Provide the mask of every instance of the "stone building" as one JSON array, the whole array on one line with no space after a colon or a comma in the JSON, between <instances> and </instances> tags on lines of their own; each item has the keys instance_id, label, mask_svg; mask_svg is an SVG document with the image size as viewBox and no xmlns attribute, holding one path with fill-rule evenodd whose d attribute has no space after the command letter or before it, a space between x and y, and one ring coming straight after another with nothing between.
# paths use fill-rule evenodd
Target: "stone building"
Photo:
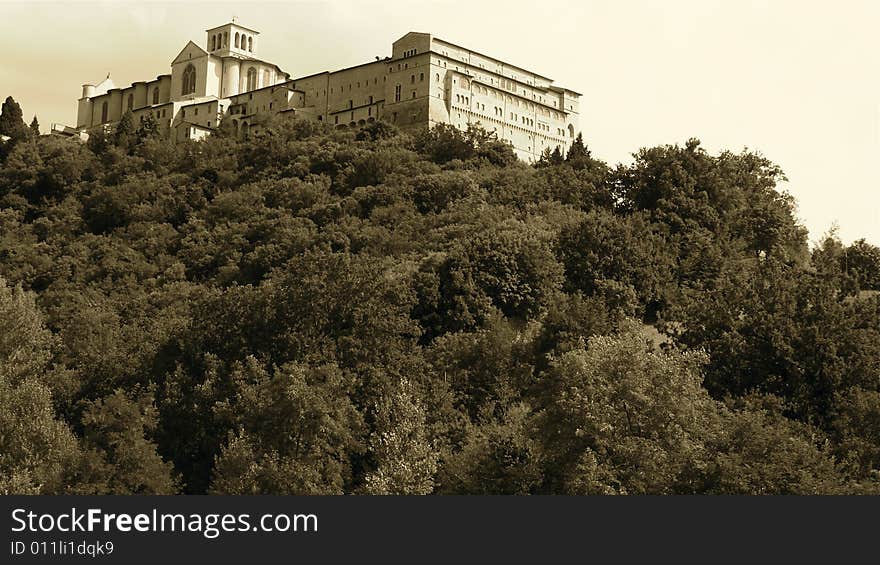
<instances>
[{"instance_id":1,"label":"stone building","mask_svg":"<svg viewBox=\"0 0 880 565\"><path fill-rule=\"evenodd\" d=\"M280 114L296 118L324 121L339 127L357 127L381 118L409 131L445 123L464 129L470 124L478 124L512 144L520 158L534 161L546 148L566 150L578 131L579 93L555 85L549 78L424 33L409 32L392 44L391 56L352 67L293 78L276 65L257 58L258 32L233 22L207 30L204 48L190 41L171 63L171 73L121 88L115 86L109 76L97 85L84 85L78 108L76 131L112 126L129 109L137 121L151 115L173 139L200 139L218 127L220 119L230 120L234 130L243 136L259 126L259 115Z\"/></svg>"}]
</instances>

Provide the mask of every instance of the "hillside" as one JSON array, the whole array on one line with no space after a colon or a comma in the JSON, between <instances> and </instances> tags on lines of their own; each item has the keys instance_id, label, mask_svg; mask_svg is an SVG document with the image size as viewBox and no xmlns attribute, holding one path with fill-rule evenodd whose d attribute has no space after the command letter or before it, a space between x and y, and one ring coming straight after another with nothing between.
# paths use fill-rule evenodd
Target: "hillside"
<instances>
[{"instance_id":1,"label":"hillside","mask_svg":"<svg viewBox=\"0 0 880 565\"><path fill-rule=\"evenodd\" d=\"M2 146L0 176L0 492L66 493L501 494L880 493L880 300L880 250L864 241L845 246L832 235L813 250L795 219L793 198L776 189L783 172L759 153L706 153L697 141L638 150L632 165L613 167L594 158L579 139L567 155L548 154L534 167L517 161L508 147L477 128L465 133L443 127L411 137L382 122L351 132L306 122L272 122L259 134L240 141L223 132L200 143L168 144L147 125L93 138L86 144L23 132Z\"/></svg>"}]
</instances>

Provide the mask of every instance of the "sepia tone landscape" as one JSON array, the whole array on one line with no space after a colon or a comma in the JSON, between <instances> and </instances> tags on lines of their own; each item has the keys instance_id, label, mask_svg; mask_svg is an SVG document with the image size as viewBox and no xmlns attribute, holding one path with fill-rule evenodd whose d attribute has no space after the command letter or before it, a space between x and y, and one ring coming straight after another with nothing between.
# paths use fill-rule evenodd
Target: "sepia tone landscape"
<instances>
[{"instance_id":1,"label":"sepia tone landscape","mask_svg":"<svg viewBox=\"0 0 880 565\"><path fill-rule=\"evenodd\" d=\"M783 172L755 152L708 154L697 141L639 150L633 165L612 166L594 158L579 137L565 155L547 151L534 166L521 162L508 145L476 126L464 131L445 125L407 135L385 121L343 131L315 121L266 118L259 132L242 139L225 126L204 140L173 143L148 120L138 126L124 117L113 131L92 133L88 141L36 134L26 126L17 103L7 98L0 120L4 141L0 179L0 489L6 493L359 493L628 494L753 493L876 493L880 456L880 297L880 249L861 240L845 246L832 233L812 249L792 213L793 199L775 188Z\"/></svg>"},{"instance_id":2,"label":"sepia tone landscape","mask_svg":"<svg viewBox=\"0 0 880 565\"><path fill-rule=\"evenodd\" d=\"M679 1L654 28L671 31L653 54L635 39L615 38L615 49L580 48L597 37L552 18L535 22L535 41L523 48L518 28L466 33L479 17L431 20L440 30L390 32L391 22L429 19L395 9L379 34L365 19L362 38L338 41L351 22L330 6L336 27L324 54L308 44L316 34L277 23L298 6L280 3L260 12L273 35L213 13L203 36L181 35L199 5L181 5L173 19L164 8L129 7L139 26L108 26L99 56L55 47L58 19L120 21L109 3L102 14L60 4L36 46L0 62L0 488L0 494L481 495L880 494L880 252L871 217L878 214L870 130L872 91L846 79L851 58L809 56L820 70L815 91L799 87L786 48L761 50L739 39L714 52L706 23L734 8L693 8L692 20L681 16ZM120 56L131 56L117 81L104 73L67 80L72 71ZM772 154L743 147L728 120L797 165L793 173ZM792 115L816 129L808 135L783 120L785 107L808 103L812 95L825 106ZM604 159L594 148L633 135L629 160ZM29 72L49 54L58 70L51 89ZM716 76L719 72L759 96L748 111L737 104L749 97ZM753 14L776 10L752 6L736 13L746 22L766 22ZM842 211L845 222L819 235L815 228ZM776 82L755 80L765 54ZM803 33L818 44L844 29L829 18L827 37ZM38 13L19 5L7 8L23 22ZM823 19L805 7L804 31ZM21 41L12 29L0 34L0 46ZM843 104L824 88L832 83L848 96ZM534 21L511 8L497 17ZM809 198L809 215L799 216L799 197ZM862 49L856 33L841 49ZM475 41L463 48L449 30ZM514 51L546 66L506 57ZM647 6L632 28L650 20ZM689 25L701 42L687 43Z\"/></svg>"}]
</instances>

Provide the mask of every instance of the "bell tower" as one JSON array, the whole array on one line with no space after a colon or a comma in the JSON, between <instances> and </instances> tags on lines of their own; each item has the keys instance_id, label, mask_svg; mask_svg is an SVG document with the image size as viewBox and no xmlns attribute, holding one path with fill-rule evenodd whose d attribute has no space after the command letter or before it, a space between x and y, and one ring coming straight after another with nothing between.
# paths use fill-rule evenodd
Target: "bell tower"
<instances>
[{"instance_id":1,"label":"bell tower","mask_svg":"<svg viewBox=\"0 0 880 565\"><path fill-rule=\"evenodd\" d=\"M244 58L256 58L258 32L240 25L233 18L232 22L207 30L205 50L210 53L222 57L230 56Z\"/></svg>"}]
</instances>

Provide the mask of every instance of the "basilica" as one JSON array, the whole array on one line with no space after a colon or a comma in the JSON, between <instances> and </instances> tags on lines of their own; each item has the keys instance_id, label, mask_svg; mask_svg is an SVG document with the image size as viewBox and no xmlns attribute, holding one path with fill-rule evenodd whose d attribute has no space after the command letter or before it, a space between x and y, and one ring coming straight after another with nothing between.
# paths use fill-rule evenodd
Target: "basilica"
<instances>
[{"instance_id":1,"label":"basilica","mask_svg":"<svg viewBox=\"0 0 880 565\"><path fill-rule=\"evenodd\" d=\"M390 56L343 69L296 77L258 56L259 32L233 22L207 30L203 47L190 40L171 62L171 73L118 88L109 76L97 84L84 84L78 107L76 128L61 128L81 135L99 127L111 127L129 110L136 122L151 116L173 140L200 139L214 131L222 120L229 120L235 132L243 136L259 127L259 117L268 113L328 122L338 127L357 127L376 120L386 120L407 131L445 123L464 129L476 123L512 144L518 156L527 161L535 161L546 148L566 150L578 131L579 93L556 85L550 78L424 33L410 32L393 43Z\"/></svg>"}]
</instances>

